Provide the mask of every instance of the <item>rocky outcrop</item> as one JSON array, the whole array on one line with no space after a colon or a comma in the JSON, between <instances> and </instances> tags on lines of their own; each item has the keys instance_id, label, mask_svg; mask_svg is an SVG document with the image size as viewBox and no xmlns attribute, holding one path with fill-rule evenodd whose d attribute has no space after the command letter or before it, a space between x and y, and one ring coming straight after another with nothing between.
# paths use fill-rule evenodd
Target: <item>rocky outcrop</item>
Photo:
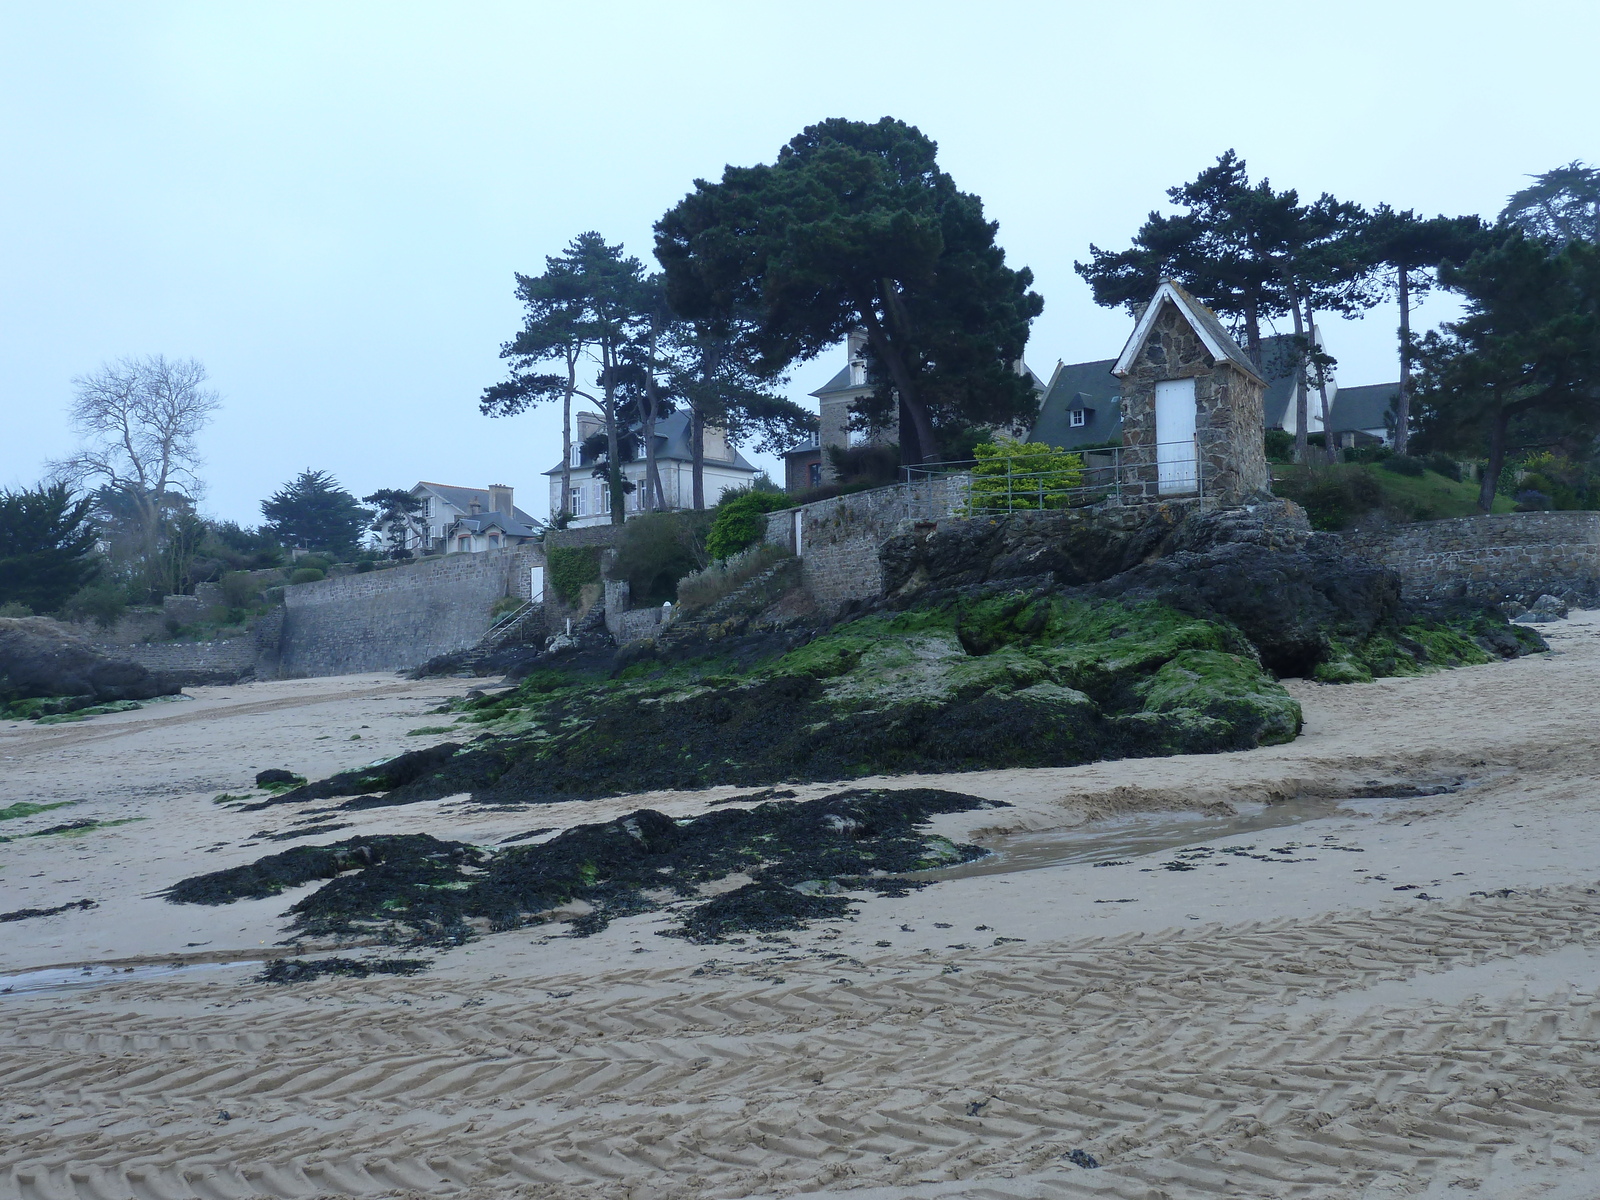
<instances>
[{"instance_id":1,"label":"rocky outcrop","mask_svg":"<svg viewBox=\"0 0 1600 1200\"><path fill-rule=\"evenodd\" d=\"M119 700L142 700L179 692L180 682L125 658L103 652L60 623L41 617L0 618L0 703L37 698L62 697L82 700L84 706Z\"/></svg>"}]
</instances>

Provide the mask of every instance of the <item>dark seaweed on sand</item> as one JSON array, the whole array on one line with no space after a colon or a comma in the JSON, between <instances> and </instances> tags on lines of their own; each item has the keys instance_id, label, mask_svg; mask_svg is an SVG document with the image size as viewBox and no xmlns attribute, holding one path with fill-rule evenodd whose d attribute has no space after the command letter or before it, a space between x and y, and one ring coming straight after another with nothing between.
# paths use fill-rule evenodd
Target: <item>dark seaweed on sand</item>
<instances>
[{"instance_id":1,"label":"dark seaweed on sand","mask_svg":"<svg viewBox=\"0 0 1600 1200\"><path fill-rule=\"evenodd\" d=\"M331 957L316 960L280 959L269 964L255 979L259 982L290 984L308 982L327 976L363 978L373 974L410 976L418 973L432 965L427 959L400 959L360 960L341 957Z\"/></svg>"},{"instance_id":2,"label":"dark seaweed on sand","mask_svg":"<svg viewBox=\"0 0 1600 1200\"><path fill-rule=\"evenodd\" d=\"M701 887L743 873L752 881L691 910L682 933L696 940L714 940L732 931L795 928L807 919L842 916L848 909L844 898L802 895L793 886L810 881L836 881L848 888L895 895L915 886L898 875L969 860L983 851L926 834L918 828L933 815L1004 806L964 794L921 788L853 790L809 801L765 803L749 809L725 809L682 821L645 808L613 821L576 826L539 845L515 846L496 853L423 835L360 837L327 846L298 848L232 869L183 880L167 893L172 902L213 904L266 896L324 877L331 882L291 906L292 932L315 937L380 933L435 944L459 943L472 935L471 920L497 930L515 928L542 913L578 901L591 908L573 923L578 936L600 931L613 919L701 896Z\"/></svg>"}]
</instances>

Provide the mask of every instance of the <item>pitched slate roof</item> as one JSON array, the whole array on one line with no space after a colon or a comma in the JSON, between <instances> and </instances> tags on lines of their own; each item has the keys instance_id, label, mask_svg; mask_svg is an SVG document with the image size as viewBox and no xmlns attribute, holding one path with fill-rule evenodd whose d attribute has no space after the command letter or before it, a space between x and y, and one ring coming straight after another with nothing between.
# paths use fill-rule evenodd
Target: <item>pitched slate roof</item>
<instances>
[{"instance_id":1,"label":"pitched slate roof","mask_svg":"<svg viewBox=\"0 0 1600 1200\"><path fill-rule=\"evenodd\" d=\"M1261 340L1261 374L1268 383L1263 396L1264 426L1269 429L1285 427L1293 394L1293 334L1271 335Z\"/></svg>"},{"instance_id":2,"label":"pitched slate roof","mask_svg":"<svg viewBox=\"0 0 1600 1200\"><path fill-rule=\"evenodd\" d=\"M1116 360L1099 360L1092 362L1057 366L1041 404L1039 416L1027 440L1067 449L1114 440L1121 436L1120 383L1110 372ZM1071 427L1070 413L1076 407L1088 412L1084 426Z\"/></svg>"},{"instance_id":3,"label":"pitched slate roof","mask_svg":"<svg viewBox=\"0 0 1600 1200\"><path fill-rule=\"evenodd\" d=\"M692 428L689 413L679 410L656 422L656 457L658 462L675 461L692 462L693 457L691 441ZM706 458L707 464L755 474L757 469L736 448L730 447L733 451L733 460ZM542 474L553 477L562 474L562 465L558 463ZM583 467L592 467L594 459L584 458ZM645 456L641 451L636 461L642 462Z\"/></svg>"},{"instance_id":4,"label":"pitched slate roof","mask_svg":"<svg viewBox=\"0 0 1600 1200\"><path fill-rule=\"evenodd\" d=\"M1355 430L1382 431L1386 428L1399 392L1399 382L1339 388L1330 408L1329 424L1333 432L1337 433Z\"/></svg>"},{"instance_id":5,"label":"pitched slate roof","mask_svg":"<svg viewBox=\"0 0 1600 1200\"><path fill-rule=\"evenodd\" d=\"M463 514L471 515L471 504L476 499L485 514L493 510L488 489L467 488L421 481L410 490L415 493L418 489L427 489ZM512 516L515 521L527 525L534 521L533 517L513 504Z\"/></svg>"},{"instance_id":6,"label":"pitched slate roof","mask_svg":"<svg viewBox=\"0 0 1600 1200\"><path fill-rule=\"evenodd\" d=\"M1197 300L1174 281L1169 279L1162 282L1146 308L1113 368L1113 373L1120 376L1129 371L1135 358L1147 340L1164 303L1169 302L1176 306L1198 335L1213 359L1224 359L1265 384L1260 372L1211 310Z\"/></svg>"},{"instance_id":7,"label":"pitched slate roof","mask_svg":"<svg viewBox=\"0 0 1600 1200\"><path fill-rule=\"evenodd\" d=\"M475 533L484 533L493 528L497 528L509 536L531 538L539 536L540 530L532 526L528 521L512 519L496 510L475 515L468 515L457 518L448 528L452 532L458 530L469 530Z\"/></svg>"},{"instance_id":8,"label":"pitched slate roof","mask_svg":"<svg viewBox=\"0 0 1600 1200\"><path fill-rule=\"evenodd\" d=\"M848 364L842 368L822 387L810 393L811 396L820 398L829 395L868 390L867 385L856 385L851 382L851 368Z\"/></svg>"}]
</instances>

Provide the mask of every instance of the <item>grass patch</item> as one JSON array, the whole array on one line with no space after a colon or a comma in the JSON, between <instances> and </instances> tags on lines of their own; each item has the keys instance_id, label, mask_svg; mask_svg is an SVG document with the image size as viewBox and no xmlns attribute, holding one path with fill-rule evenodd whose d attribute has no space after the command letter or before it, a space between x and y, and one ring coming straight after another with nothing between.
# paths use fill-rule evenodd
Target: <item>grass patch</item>
<instances>
[{"instance_id":1,"label":"grass patch","mask_svg":"<svg viewBox=\"0 0 1600 1200\"><path fill-rule=\"evenodd\" d=\"M0 843L16 841L22 838L30 838L52 836L79 837L89 833L125 825L147 819L142 817L135 817L106 821L83 819L12 837L0 837Z\"/></svg>"},{"instance_id":2,"label":"grass patch","mask_svg":"<svg viewBox=\"0 0 1600 1200\"><path fill-rule=\"evenodd\" d=\"M1349 528L1370 512L1383 512L1392 520L1404 522L1434 520L1479 515L1477 483L1458 481L1434 470L1420 468L1421 460L1406 460L1417 464L1420 474L1409 474L1363 463L1315 464L1275 467L1272 487L1276 494L1303 505L1314 528L1331 532ZM1496 495L1492 510L1496 514L1515 510L1511 498Z\"/></svg>"},{"instance_id":3,"label":"grass patch","mask_svg":"<svg viewBox=\"0 0 1600 1200\"><path fill-rule=\"evenodd\" d=\"M18 802L4 808L0 808L0 821L12 820L29 816L78 803L78 801L64 801L59 802L40 804L31 802Z\"/></svg>"}]
</instances>

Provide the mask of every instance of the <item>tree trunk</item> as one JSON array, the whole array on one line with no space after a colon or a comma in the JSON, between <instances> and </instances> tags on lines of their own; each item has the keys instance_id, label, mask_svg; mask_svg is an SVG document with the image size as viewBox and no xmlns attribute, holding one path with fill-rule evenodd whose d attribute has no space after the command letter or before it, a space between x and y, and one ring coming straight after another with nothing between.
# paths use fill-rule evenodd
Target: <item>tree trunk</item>
<instances>
[{"instance_id":1,"label":"tree trunk","mask_svg":"<svg viewBox=\"0 0 1600 1200\"><path fill-rule=\"evenodd\" d=\"M611 524L618 525L626 523L625 494L623 490L620 457L620 440L617 425L615 390L615 366L612 348L608 344L602 351L604 411L602 415L605 422L607 441L607 485L611 503Z\"/></svg>"},{"instance_id":2,"label":"tree trunk","mask_svg":"<svg viewBox=\"0 0 1600 1200\"><path fill-rule=\"evenodd\" d=\"M930 461L937 448L929 414L917 397L909 369L898 347L884 328L871 304L857 300L869 339L879 357L889 369L891 379L898 392L901 425L900 436L903 462L907 465L918 465ZM894 302L891 281L885 279L882 284L886 309Z\"/></svg>"},{"instance_id":3,"label":"tree trunk","mask_svg":"<svg viewBox=\"0 0 1600 1200\"><path fill-rule=\"evenodd\" d=\"M1506 436L1511 413L1502 407L1497 409L1490 425L1489 452L1488 461L1481 480L1478 506L1484 514L1491 512L1499 481L1504 466L1506 447Z\"/></svg>"},{"instance_id":4,"label":"tree trunk","mask_svg":"<svg viewBox=\"0 0 1600 1200\"><path fill-rule=\"evenodd\" d=\"M1337 461L1338 454L1333 432L1330 427L1330 410L1325 371L1319 360L1315 365L1316 378L1320 400L1320 415L1324 436L1324 458L1330 463ZM1317 353L1314 313L1309 300L1306 305L1306 322L1307 334L1312 352Z\"/></svg>"},{"instance_id":5,"label":"tree trunk","mask_svg":"<svg viewBox=\"0 0 1600 1200\"><path fill-rule=\"evenodd\" d=\"M1297 297L1291 292L1290 298L1297 346L1297 353L1292 384L1295 396L1295 410L1296 424L1294 456L1295 463L1305 463L1308 457L1308 377L1304 367L1306 347L1303 319ZM1258 363L1258 368L1265 372L1265 367Z\"/></svg>"},{"instance_id":6,"label":"tree trunk","mask_svg":"<svg viewBox=\"0 0 1600 1200\"><path fill-rule=\"evenodd\" d=\"M703 412L696 405L691 411L692 496L693 508L698 511L705 509L704 476L704 442L705 422Z\"/></svg>"},{"instance_id":7,"label":"tree trunk","mask_svg":"<svg viewBox=\"0 0 1600 1200\"><path fill-rule=\"evenodd\" d=\"M1261 360L1262 353L1259 314L1256 304L1252 303L1247 306L1245 314L1246 323L1247 353L1259 372L1265 370Z\"/></svg>"},{"instance_id":8,"label":"tree trunk","mask_svg":"<svg viewBox=\"0 0 1600 1200\"><path fill-rule=\"evenodd\" d=\"M571 431L571 401L576 388L576 356L569 354L567 358L568 380L563 399L563 455L560 502L552 516L563 514L570 516L572 442Z\"/></svg>"},{"instance_id":9,"label":"tree trunk","mask_svg":"<svg viewBox=\"0 0 1600 1200\"><path fill-rule=\"evenodd\" d=\"M1411 360L1409 306L1409 280L1407 268L1401 267L1398 272L1398 298L1400 317L1399 337L1400 341L1400 382L1396 403L1395 452L1400 455L1408 454L1410 397L1411 389Z\"/></svg>"}]
</instances>

